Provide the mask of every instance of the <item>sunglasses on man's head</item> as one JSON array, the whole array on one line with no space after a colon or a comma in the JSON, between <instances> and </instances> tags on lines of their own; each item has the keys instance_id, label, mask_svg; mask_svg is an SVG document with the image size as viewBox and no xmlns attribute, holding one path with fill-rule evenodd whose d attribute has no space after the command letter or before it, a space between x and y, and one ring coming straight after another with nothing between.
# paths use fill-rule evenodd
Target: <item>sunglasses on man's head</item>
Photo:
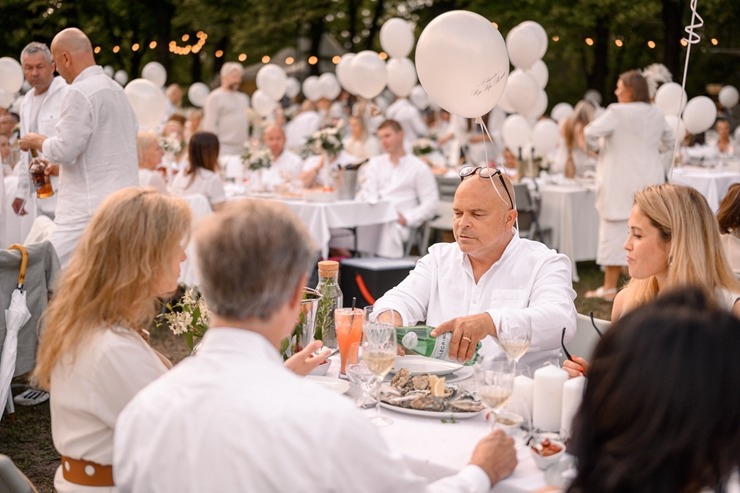
<instances>
[{"instance_id":1,"label":"sunglasses on man's head","mask_svg":"<svg viewBox=\"0 0 740 493\"><path fill-rule=\"evenodd\" d=\"M514 209L514 203L511 195L502 174L501 170L495 168L474 166L465 166L460 169L459 174L461 181L465 178L474 174L478 174L482 179L489 179L494 189L504 204L511 209ZM493 179L494 176L498 176L502 184L508 198L509 202L507 203L494 184Z\"/></svg>"}]
</instances>

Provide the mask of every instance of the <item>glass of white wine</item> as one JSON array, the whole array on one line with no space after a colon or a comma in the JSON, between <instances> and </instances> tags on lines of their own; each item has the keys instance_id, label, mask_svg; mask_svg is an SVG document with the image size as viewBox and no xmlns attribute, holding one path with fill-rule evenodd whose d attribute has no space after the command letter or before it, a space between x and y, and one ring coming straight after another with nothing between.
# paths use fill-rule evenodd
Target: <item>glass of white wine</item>
<instances>
[{"instance_id":1,"label":"glass of white wine","mask_svg":"<svg viewBox=\"0 0 740 493\"><path fill-rule=\"evenodd\" d=\"M528 350L530 346L532 335L532 330L529 317L521 316L521 317L502 319L497 329L497 336L499 344L505 353L508 360L516 364Z\"/></svg>"},{"instance_id":2,"label":"glass of white wine","mask_svg":"<svg viewBox=\"0 0 740 493\"><path fill-rule=\"evenodd\" d=\"M491 357L480 357L478 363L476 363L476 389L478 395L491 411L492 417L491 421L495 428L500 409L504 406L511 396L513 391L514 381L516 375L515 366L515 362L496 360Z\"/></svg>"},{"instance_id":3,"label":"glass of white wine","mask_svg":"<svg viewBox=\"0 0 740 493\"><path fill-rule=\"evenodd\" d=\"M393 421L386 417L380 415L380 398L382 382L384 378L392 368L397 354L395 329L392 325L375 322L366 324L363 330L362 357L364 363L373 375L375 375L376 385L376 410L375 415L370 421L377 426L385 426L391 424Z\"/></svg>"}]
</instances>

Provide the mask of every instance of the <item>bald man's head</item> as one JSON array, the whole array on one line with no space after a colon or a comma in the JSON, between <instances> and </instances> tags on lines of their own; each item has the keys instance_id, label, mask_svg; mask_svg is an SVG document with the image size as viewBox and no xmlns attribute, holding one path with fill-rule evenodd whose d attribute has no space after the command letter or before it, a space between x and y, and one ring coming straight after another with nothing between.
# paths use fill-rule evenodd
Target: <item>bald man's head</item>
<instances>
[{"instance_id":1,"label":"bald man's head","mask_svg":"<svg viewBox=\"0 0 740 493\"><path fill-rule=\"evenodd\" d=\"M78 75L85 69L91 66L95 65L91 42L84 32L76 28L67 28L58 33L53 40L51 44L51 51L57 70L66 81L71 84Z\"/></svg>"}]
</instances>

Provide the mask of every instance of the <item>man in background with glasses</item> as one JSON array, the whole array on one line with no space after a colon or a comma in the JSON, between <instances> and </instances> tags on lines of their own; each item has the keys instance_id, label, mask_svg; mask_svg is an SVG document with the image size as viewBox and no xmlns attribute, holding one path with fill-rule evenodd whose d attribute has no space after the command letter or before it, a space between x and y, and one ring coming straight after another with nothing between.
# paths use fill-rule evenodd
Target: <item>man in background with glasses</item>
<instances>
[{"instance_id":1,"label":"man in background with glasses","mask_svg":"<svg viewBox=\"0 0 740 493\"><path fill-rule=\"evenodd\" d=\"M471 358L479 341L483 344L480 354L503 359L505 355L494 339L501 323L531 323L532 335L530 347L520 362L534 368L559 355L561 330L566 327L566 341L572 339L576 330L575 292L572 288L570 260L541 243L520 238L515 226L517 217L514 192L510 180L497 169L468 166L460 170L461 182L455 194L453 205L454 218L453 229L456 242L433 245L406 279L375 302L376 309L394 309L403 325L413 325L421 321L436 327L433 336L451 331L450 356L465 362Z\"/></svg>"}]
</instances>

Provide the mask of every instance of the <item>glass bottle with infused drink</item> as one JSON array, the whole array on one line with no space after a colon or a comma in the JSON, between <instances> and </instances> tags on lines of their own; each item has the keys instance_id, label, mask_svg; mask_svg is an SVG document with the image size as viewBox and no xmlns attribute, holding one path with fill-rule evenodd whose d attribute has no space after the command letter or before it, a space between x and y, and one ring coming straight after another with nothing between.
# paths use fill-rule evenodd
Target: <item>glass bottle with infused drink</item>
<instances>
[{"instance_id":1,"label":"glass bottle with infused drink","mask_svg":"<svg viewBox=\"0 0 740 493\"><path fill-rule=\"evenodd\" d=\"M31 152L32 159L29 165L29 169L31 176L31 180L36 191L37 197L41 199L51 197L54 193L49 175L45 174L45 171L47 164L39 158L36 150L32 149Z\"/></svg>"},{"instance_id":2,"label":"glass bottle with infused drink","mask_svg":"<svg viewBox=\"0 0 740 493\"><path fill-rule=\"evenodd\" d=\"M406 326L396 327L396 336L398 344L401 345L406 352L428 357L450 361L457 362L449 357L449 346L452 333L448 332L436 337L430 335L434 327L422 325L417 326ZM464 365L471 365L475 363L478 357L478 353L482 345L479 341L476 346L475 351L471 359L465 362Z\"/></svg>"},{"instance_id":3,"label":"glass bottle with infused drink","mask_svg":"<svg viewBox=\"0 0 740 493\"><path fill-rule=\"evenodd\" d=\"M337 347L337 341L334 312L336 308L341 308L343 305L343 295L338 283L339 262L335 261L318 261L318 267L319 281L316 289L322 296L319 302L317 310L315 329L315 338L322 340L325 346L330 347Z\"/></svg>"}]
</instances>

